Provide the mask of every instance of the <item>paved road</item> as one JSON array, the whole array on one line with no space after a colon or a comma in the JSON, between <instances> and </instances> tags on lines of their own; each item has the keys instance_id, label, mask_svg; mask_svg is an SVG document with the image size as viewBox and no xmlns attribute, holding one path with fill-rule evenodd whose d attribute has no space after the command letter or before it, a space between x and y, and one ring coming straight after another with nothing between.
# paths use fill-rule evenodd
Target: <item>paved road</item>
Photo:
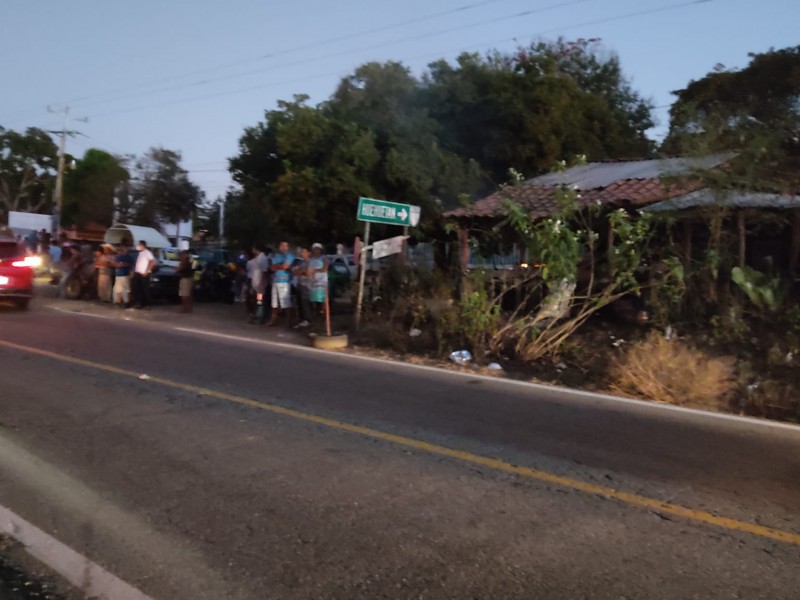
<instances>
[{"instance_id":1,"label":"paved road","mask_svg":"<svg viewBox=\"0 0 800 600\"><path fill-rule=\"evenodd\" d=\"M593 397L584 398L497 381L174 330L173 325L122 322L61 314L40 306L29 313L0 313L0 502L156 599L207 598L734 598L797 599L800 581L800 432ZM53 353L45 356L7 343Z\"/></svg>"}]
</instances>

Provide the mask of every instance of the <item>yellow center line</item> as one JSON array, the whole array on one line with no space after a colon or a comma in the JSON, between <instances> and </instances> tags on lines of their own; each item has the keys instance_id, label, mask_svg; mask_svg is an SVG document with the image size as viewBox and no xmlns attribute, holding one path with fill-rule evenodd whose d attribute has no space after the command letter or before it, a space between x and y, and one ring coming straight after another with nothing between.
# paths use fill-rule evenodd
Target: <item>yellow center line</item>
<instances>
[{"instance_id":1,"label":"yellow center line","mask_svg":"<svg viewBox=\"0 0 800 600\"><path fill-rule=\"evenodd\" d=\"M800 534L722 516L649 497L575 479L528 467L520 466L498 459L475 454L420 440L386 432L259 401L241 396L155 376L148 376L147 382L276 414L383 441L415 450L485 467L497 471L593 495L597 495L626 504L684 518L688 520L715 526L731 531L750 534L772 540L800 546ZM41 349L0 340L1 346L118 375L139 379L140 373L106 364L65 355Z\"/></svg>"}]
</instances>

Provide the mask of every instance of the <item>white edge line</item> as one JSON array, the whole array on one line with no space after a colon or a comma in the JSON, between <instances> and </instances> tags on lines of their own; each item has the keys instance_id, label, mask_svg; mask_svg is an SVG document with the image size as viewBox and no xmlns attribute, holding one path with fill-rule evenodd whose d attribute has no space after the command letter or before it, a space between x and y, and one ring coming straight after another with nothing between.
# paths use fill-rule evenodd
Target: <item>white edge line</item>
<instances>
[{"instance_id":1,"label":"white edge line","mask_svg":"<svg viewBox=\"0 0 800 600\"><path fill-rule=\"evenodd\" d=\"M54 307L50 306L49 309L65 314L76 316L80 316L98 319L107 320L118 321L121 320L111 316L101 315L90 313L81 312L81 311L65 309L60 307Z\"/></svg>"},{"instance_id":2,"label":"white edge line","mask_svg":"<svg viewBox=\"0 0 800 600\"><path fill-rule=\"evenodd\" d=\"M90 597L108 600L153 600L145 594L35 526L0 504L0 531L5 532L22 544L26 552L62 576L74 586Z\"/></svg>"},{"instance_id":3,"label":"white edge line","mask_svg":"<svg viewBox=\"0 0 800 600\"><path fill-rule=\"evenodd\" d=\"M186 327L172 327L176 331L256 344L309 353L316 353L379 364L387 366L418 370L448 376L485 381L497 384L514 386L556 394L572 399L579 398L631 405L648 410L682 413L712 419L731 421L741 424L781 429L800 435L800 426L781 422L678 406L581 390L479 374L473 374L425 365L418 365L401 361L393 361L387 359L321 349L289 343L258 339Z\"/></svg>"}]
</instances>

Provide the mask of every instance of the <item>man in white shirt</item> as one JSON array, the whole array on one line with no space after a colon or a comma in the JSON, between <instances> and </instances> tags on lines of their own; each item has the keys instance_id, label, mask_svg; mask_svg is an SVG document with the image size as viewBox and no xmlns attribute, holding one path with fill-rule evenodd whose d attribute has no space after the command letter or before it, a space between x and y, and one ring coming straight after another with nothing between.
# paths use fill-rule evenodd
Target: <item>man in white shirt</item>
<instances>
[{"instance_id":1,"label":"man in white shirt","mask_svg":"<svg viewBox=\"0 0 800 600\"><path fill-rule=\"evenodd\" d=\"M138 254L135 265L132 286L132 290L136 309L148 308L150 304L150 275L156 266L156 262L154 256L147 246L146 241L139 241L137 246Z\"/></svg>"}]
</instances>

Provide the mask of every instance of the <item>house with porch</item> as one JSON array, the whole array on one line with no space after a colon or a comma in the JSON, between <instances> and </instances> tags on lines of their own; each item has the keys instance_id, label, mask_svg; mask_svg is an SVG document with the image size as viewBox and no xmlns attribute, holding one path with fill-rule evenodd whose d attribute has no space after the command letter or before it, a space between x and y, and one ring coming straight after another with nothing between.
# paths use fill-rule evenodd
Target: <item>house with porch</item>
<instances>
[{"instance_id":1,"label":"house with porch","mask_svg":"<svg viewBox=\"0 0 800 600\"><path fill-rule=\"evenodd\" d=\"M610 211L619 208L671 215L675 219L674 236L679 240L686 259L691 260L706 249L709 243L724 243L722 237L735 240L739 265L781 270L797 280L800 261L800 196L793 194L773 194L743 191L721 192L706 185L700 174L704 171L724 169L733 154L716 154L711 156L590 163L533 178L514 186L505 187L467 207L461 207L445 213L445 219L457 225L459 244L459 263L463 273L469 269L471 241L478 239L487 232L502 228L507 218L505 204L509 200L527 211L533 221L559 213L557 191L567 185L577 191L579 208L598 205Z\"/></svg>"}]
</instances>

